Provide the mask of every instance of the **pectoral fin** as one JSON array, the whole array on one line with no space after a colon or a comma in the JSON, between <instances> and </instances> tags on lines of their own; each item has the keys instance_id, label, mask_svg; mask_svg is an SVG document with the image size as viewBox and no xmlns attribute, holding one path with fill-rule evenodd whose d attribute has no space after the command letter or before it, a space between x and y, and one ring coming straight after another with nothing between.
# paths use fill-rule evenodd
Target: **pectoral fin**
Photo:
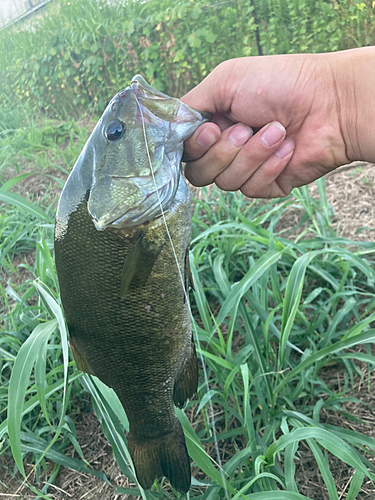
<instances>
[{"instance_id":1,"label":"pectoral fin","mask_svg":"<svg viewBox=\"0 0 375 500\"><path fill-rule=\"evenodd\" d=\"M120 296L122 299L129 295L130 291L130 288L137 288L146 284L157 258L160 253L162 246L154 246L147 244L143 234L141 234L135 245L129 253L125 261L122 273L120 291Z\"/></svg>"}]
</instances>

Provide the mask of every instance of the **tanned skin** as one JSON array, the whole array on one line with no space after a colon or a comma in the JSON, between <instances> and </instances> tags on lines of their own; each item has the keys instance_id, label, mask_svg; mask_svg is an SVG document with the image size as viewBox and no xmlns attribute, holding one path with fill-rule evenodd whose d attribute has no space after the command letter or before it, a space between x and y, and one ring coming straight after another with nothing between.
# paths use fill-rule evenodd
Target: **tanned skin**
<instances>
[{"instance_id":1,"label":"tanned skin","mask_svg":"<svg viewBox=\"0 0 375 500\"><path fill-rule=\"evenodd\" d=\"M268 198L288 195L293 188L310 183L339 166L357 160L375 162L375 47L367 47L334 53L282 55L233 59L223 62L197 86L181 99L194 108L213 112L213 123L203 124L185 144L186 176L195 186L203 186L215 182L220 189L233 191L240 190L245 196Z\"/></svg>"}]
</instances>

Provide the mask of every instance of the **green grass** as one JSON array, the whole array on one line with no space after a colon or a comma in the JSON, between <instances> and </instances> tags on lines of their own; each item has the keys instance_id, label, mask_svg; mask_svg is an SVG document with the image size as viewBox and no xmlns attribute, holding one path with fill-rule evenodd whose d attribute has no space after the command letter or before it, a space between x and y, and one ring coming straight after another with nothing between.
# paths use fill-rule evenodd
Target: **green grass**
<instances>
[{"instance_id":1,"label":"green grass","mask_svg":"<svg viewBox=\"0 0 375 500\"><path fill-rule=\"evenodd\" d=\"M72 121L81 117L81 110L103 109L106 101L136 72L143 72L151 82L170 93L181 94L210 71L221 60L242 55L327 51L374 44L373 9L369 3L348 0L338 3L285 0L255 1L256 13L249 1L225 2L180 2L154 0L146 11L141 3L125 1L119 6L89 1L52 2L49 17L36 19L32 30L6 30L0 37L2 47L0 145L0 454L12 454L18 471L25 475L24 462L35 465L35 481L28 485L38 498L47 498L62 465L106 479L105 474L93 470L85 458L72 416L78 411L95 411L121 470L135 485L118 489L118 493L136 495L149 500L179 497L159 483L144 493L136 482L124 432L128 426L126 416L115 394L98 380L78 372L68 347L53 258L53 224L58 194L88 135L89 125ZM371 348L375 338L374 243L359 243L337 237L331 225L332 209L327 201L324 181L318 181L319 200L311 197L308 188L295 189L294 197L257 204L236 194L202 190L200 199L194 201L193 236L190 261L196 289L190 293L197 350L207 373L201 373L198 397L177 413L184 429L190 456L199 470L189 495L189 499L248 498L255 500L308 498L298 492L296 471L307 446L315 459L329 499L337 500L340 495L331 466L332 455L354 472L345 499L355 500L363 482L374 479L375 471L370 459L375 454L375 441L343 424L353 418L345 407L348 401L359 404L352 392L356 379L369 377L375 363ZM292 210L299 210L300 222L296 227L285 229L278 223ZM341 370L340 390L325 376L326 370ZM339 411L343 427L331 425L325 415ZM64 120L48 120L44 113ZM66 453L74 447L75 459Z\"/></svg>"},{"instance_id":2,"label":"green grass","mask_svg":"<svg viewBox=\"0 0 375 500\"><path fill-rule=\"evenodd\" d=\"M338 411L348 418L343 402L356 401L351 391L356 379L363 376L358 363L366 364L368 374L375 363L370 346L375 341L374 244L347 240L336 236L331 226L332 209L327 202L324 181L318 182L319 200L313 199L307 187L294 191L295 197L258 204L234 193L201 190L201 200L194 200L191 264L195 287L191 294L194 331L198 353L206 368L208 387L201 372L198 397L187 405L186 412L176 411L184 429L190 457L200 470L188 498L213 499L221 498L278 499L301 499L306 497L298 493L295 471L297 462L304 460L302 440L314 456L330 500L340 498L328 457L333 455L354 472L346 498L355 500L365 477L375 479L375 468L368 459L375 454L375 440L348 428L331 425L321 418L323 412ZM99 381L78 371L68 349L66 329L60 304L53 258L53 219L57 193L63 181L55 172L66 174L84 143L87 130L82 131L80 124L48 122L30 125L13 133L18 145L12 145L7 132L0 137L2 175L0 224L1 278L0 318L2 329L0 340L0 453L12 453L18 470L24 475L24 458L28 453L28 463L35 464L37 484L46 472L46 458L55 464L43 480L53 483L62 465L106 479L103 473L94 471L85 459L71 414L80 409L93 408L113 449L115 459L124 475L136 484L124 433L128 426L126 416L114 392ZM18 164L26 164L30 172L39 172L46 196L37 198L21 190L28 177ZM156 483L151 492L143 492L139 485L129 488L118 488L118 493L138 495L145 499L178 498ZM279 229L279 222L291 208L301 210L301 224L295 236ZM329 366L344 368L343 387L339 393L324 377L322 369ZM31 490L48 499L48 485L30 485ZM222 465L221 469L216 466L215 435ZM27 280L20 280L18 265L27 269ZM76 459L64 454L71 445L76 449ZM53 198L49 182L57 183ZM22 260L25 255L33 255L30 261ZM50 142L51 128L56 135ZM49 167L55 174L48 178Z\"/></svg>"}]
</instances>

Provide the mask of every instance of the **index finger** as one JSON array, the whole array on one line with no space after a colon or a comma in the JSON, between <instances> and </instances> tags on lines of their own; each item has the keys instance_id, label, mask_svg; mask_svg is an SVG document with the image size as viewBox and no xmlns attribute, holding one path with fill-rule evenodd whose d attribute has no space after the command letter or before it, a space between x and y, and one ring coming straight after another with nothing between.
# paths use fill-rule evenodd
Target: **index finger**
<instances>
[{"instance_id":1,"label":"index finger","mask_svg":"<svg viewBox=\"0 0 375 500\"><path fill-rule=\"evenodd\" d=\"M195 160L201 158L207 151L211 147L218 141L221 135L220 128L215 123L209 122L201 125L194 133L184 144L184 152L182 160L185 162Z\"/></svg>"}]
</instances>

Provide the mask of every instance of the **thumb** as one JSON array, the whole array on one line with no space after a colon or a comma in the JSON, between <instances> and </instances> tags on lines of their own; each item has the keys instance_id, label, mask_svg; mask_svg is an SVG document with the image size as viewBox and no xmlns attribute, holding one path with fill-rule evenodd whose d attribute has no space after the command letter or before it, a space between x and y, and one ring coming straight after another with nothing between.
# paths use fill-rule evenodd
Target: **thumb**
<instances>
[{"instance_id":1,"label":"thumb","mask_svg":"<svg viewBox=\"0 0 375 500\"><path fill-rule=\"evenodd\" d=\"M207 111L213 114L227 114L230 110L233 97L230 87L227 83L230 72L229 64L232 61L226 61L215 68L203 81L181 98L181 101L201 111Z\"/></svg>"},{"instance_id":2,"label":"thumb","mask_svg":"<svg viewBox=\"0 0 375 500\"><path fill-rule=\"evenodd\" d=\"M262 66L264 62L261 57L245 57L225 61L217 66L204 80L180 99L186 104L201 111L207 111L213 114L213 120L223 130L233 124L240 122L256 128L260 128L270 121L277 120L269 107L265 96L267 92L263 92L264 87Z\"/></svg>"}]
</instances>

